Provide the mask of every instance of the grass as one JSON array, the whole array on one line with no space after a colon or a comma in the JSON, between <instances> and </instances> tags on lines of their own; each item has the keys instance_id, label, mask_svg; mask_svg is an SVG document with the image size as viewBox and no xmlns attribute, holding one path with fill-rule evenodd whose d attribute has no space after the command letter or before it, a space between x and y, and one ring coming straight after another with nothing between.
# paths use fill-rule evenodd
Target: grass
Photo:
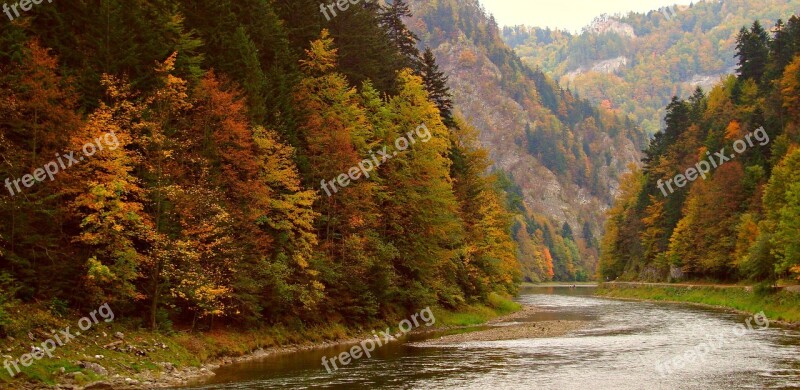
<instances>
[{"instance_id":1,"label":"grass","mask_svg":"<svg viewBox=\"0 0 800 390\"><path fill-rule=\"evenodd\" d=\"M348 329L339 324L292 329L279 326L248 330L220 328L211 332L173 332L166 334L140 328L138 323L119 319L110 323L100 322L65 345L57 347L52 358L47 356L27 367L19 364L20 372L14 377L0 364L0 389L14 389L26 382L31 382L54 385L62 381L63 375L77 372L76 383L82 385L103 379L101 375L77 366L78 361L98 363L109 371L109 376L116 374L126 377L134 377L143 371L162 372L161 363L171 363L177 367L196 367L222 357L238 357L259 349L292 345L303 345L347 339L364 331L360 329ZM78 319L65 319L51 313L47 307L39 305L18 305L13 310L12 320L3 328L12 338L0 338L0 363L6 359L13 361L30 352L32 345L39 345L56 332L69 326L74 336ZM146 352L146 357L138 356L134 353L103 348L103 346L116 341L115 332L124 333L124 345L133 345ZM35 342L29 338L28 331L35 337ZM79 313L72 313L75 318ZM65 373L60 373L62 367Z\"/></svg>"},{"instance_id":2,"label":"grass","mask_svg":"<svg viewBox=\"0 0 800 390\"><path fill-rule=\"evenodd\" d=\"M687 302L729 308L749 313L758 313L763 311L770 320L778 320L796 323L800 321L800 294L785 291L777 292L764 292L748 291L744 289L723 289L711 287L669 287L659 286L601 285L596 292L597 295L615 298L629 298L656 301Z\"/></svg>"},{"instance_id":3,"label":"grass","mask_svg":"<svg viewBox=\"0 0 800 390\"><path fill-rule=\"evenodd\" d=\"M511 300L511 298L492 293L488 298L488 305L478 304L468 305L456 311L452 311L443 309L434 309L434 315L437 321L436 324L443 327L462 326L470 326L481 325L494 318L521 310L521 305Z\"/></svg>"},{"instance_id":4,"label":"grass","mask_svg":"<svg viewBox=\"0 0 800 390\"><path fill-rule=\"evenodd\" d=\"M596 286L599 284L596 282L550 282L536 283L526 282L522 283L521 287L525 288L526 287L536 287L569 286L573 285L578 286Z\"/></svg>"},{"instance_id":5,"label":"grass","mask_svg":"<svg viewBox=\"0 0 800 390\"><path fill-rule=\"evenodd\" d=\"M106 323L102 321L67 344L56 349L52 358L46 356L27 367L20 366L21 372L13 378L0 364L0 389L15 389L27 381L51 385L61 382L62 374L77 373L76 384L85 385L103 378L92 371L83 369L75 365L79 361L98 363L109 371L109 376L134 377L143 371L162 372L161 363L171 363L177 367L197 367L219 358L243 356L261 348L318 344L324 342L345 340L362 336L373 329L396 328L400 320L366 324L356 328L349 328L340 324L329 324L296 329L278 326L249 330L222 328L209 332L172 332L168 334L142 329L138 322L128 322L118 317L114 322ZM31 345L40 345L53 331L57 332L69 326L74 334L79 313L74 313L68 318L63 318L44 305L18 305L10 310L11 320L2 329L14 338L0 338L0 362L5 359L14 360L29 352ZM455 310L432 308L436 321L436 327L481 325L490 319L519 310L521 306L505 296L491 294L486 305L474 304ZM148 352L144 358L128 352L116 352L102 346L118 340L113 335L117 332L123 332L125 345L134 345ZM32 332L36 341L29 340L28 332ZM60 374L61 367L65 373Z\"/></svg>"}]
</instances>

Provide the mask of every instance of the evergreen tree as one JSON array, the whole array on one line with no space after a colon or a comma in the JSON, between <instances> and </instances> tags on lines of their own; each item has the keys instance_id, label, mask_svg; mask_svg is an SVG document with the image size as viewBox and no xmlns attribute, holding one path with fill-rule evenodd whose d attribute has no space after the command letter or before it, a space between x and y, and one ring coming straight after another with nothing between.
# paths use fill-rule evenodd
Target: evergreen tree
<instances>
[{"instance_id":1,"label":"evergreen tree","mask_svg":"<svg viewBox=\"0 0 800 390\"><path fill-rule=\"evenodd\" d=\"M767 67L769 56L769 51L770 37L758 21L755 21L749 31L743 27L737 38L737 43L736 47L738 60L738 67L737 71L742 80L752 79L760 83Z\"/></svg>"},{"instance_id":2,"label":"evergreen tree","mask_svg":"<svg viewBox=\"0 0 800 390\"><path fill-rule=\"evenodd\" d=\"M61 195L68 189L63 175L51 179L46 176L41 181L34 176L63 153L68 153L71 139L82 126L77 105L79 96L69 84L70 79L61 74L58 59L36 39L22 44L20 58L0 65L0 118L0 180L5 180L0 198L0 217L5 222L0 225L0 251L9 272L23 285L21 292L29 300L40 294L53 294L42 290L79 289L71 280L82 272L71 262L55 261L57 253L65 258L74 256L74 247L69 244L69 234ZM67 279L58 277L59 273L71 276ZM90 142L93 138L86 138L83 143ZM56 166L56 173L62 170Z\"/></svg>"},{"instance_id":3,"label":"evergreen tree","mask_svg":"<svg viewBox=\"0 0 800 390\"><path fill-rule=\"evenodd\" d=\"M402 59L403 66L419 71L421 66L420 61L420 53L417 44L419 40L415 33L409 30L403 20L412 16L411 10L405 0L394 0L388 6L383 8L380 15L380 20L381 24L387 32L389 39L399 52Z\"/></svg>"},{"instance_id":4,"label":"evergreen tree","mask_svg":"<svg viewBox=\"0 0 800 390\"><path fill-rule=\"evenodd\" d=\"M440 111L443 118L447 124L452 124L452 110L453 108L452 95L447 84L448 78L439 68L434 55L430 48L426 48L423 55L421 65L421 74L430 99L435 102Z\"/></svg>"}]
</instances>

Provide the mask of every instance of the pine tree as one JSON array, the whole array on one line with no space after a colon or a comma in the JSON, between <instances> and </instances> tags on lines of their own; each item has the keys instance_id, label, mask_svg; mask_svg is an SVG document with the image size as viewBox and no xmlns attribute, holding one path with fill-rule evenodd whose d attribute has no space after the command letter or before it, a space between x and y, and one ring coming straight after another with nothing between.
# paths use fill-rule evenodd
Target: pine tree
<instances>
[{"instance_id":1,"label":"pine tree","mask_svg":"<svg viewBox=\"0 0 800 390\"><path fill-rule=\"evenodd\" d=\"M747 28L742 28L737 38L736 55L739 59L737 72L742 80L752 79L760 83L766 70L768 62L770 38L768 34L757 20L748 32Z\"/></svg>"},{"instance_id":2,"label":"pine tree","mask_svg":"<svg viewBox=\"0 0 800 390\"><path fill-rule=\"evenodd\" d=\"M453 121L452 113L453 105L451 92L447 84L448 78L444 72L440 71L434 55L430 48L425 49L422 59L420 72L430 99L435 102L441 113L442 117L448 125L452 125Z\"/></svg>"},{"instance_id":3,"label":"pine tree","mask_svg":"<svg viewBox=\"0 0 800 390\"><path fill-rule=\"evenodd\" d=\"M403 20L412 17L412 13L405 0L394 0L391 4L381 10L380 17L380 22L388 34L389 39L397 49L402 57L402 63L406 67L419 71L421 66L420 61L420 53L417 44L419 40L415 33L409 30Z\"/></svg>"},{"instance_id":4,"label":"pine tree","mask_svg":"<svg viewBox=\"0 0 800 390\"><path fill-rule=\"evenodd\" d=\"M58 156L69 151L70 140L82 125L77 109L78 94L70 85L72 80L60 74L58 58L36 40L30 40L20 47L20 58L0 66L0 155L0 180L3 180L0 199L0 217L4 221L0 226L0 248L9 270L24 285L23 290L29 297L43 292L40 288L51 290L80 288L70 281L80 272L69 259L74 257L73 247L69 243L69 228L65 225L66 213L61 195L67 190L62 169L56 165L53 180L46 175L41 181L35 178L46 166L52 172ZM57 277L59 273L71 276L66 279ZM31 181L22 180L26 177L36 179Z\"/></svg>"}]
</instances>

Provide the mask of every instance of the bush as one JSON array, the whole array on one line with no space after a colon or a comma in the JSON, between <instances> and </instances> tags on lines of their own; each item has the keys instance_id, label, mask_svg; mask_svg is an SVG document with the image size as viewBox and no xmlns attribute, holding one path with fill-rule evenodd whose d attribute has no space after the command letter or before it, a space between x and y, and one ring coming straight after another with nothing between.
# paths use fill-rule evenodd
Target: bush
<instances>
[{"instance_id":1,"label":"bush","mask_svg":"<svg viewBox=\"0 0 800 390\"><path fill-rule=\"evenodd\" d=\"M9 313L11 308L15 303L15 296L18 289L16 281L7 273L0 273L0 337L5 338L10 331L11 321L12 319Z\"/></svg>"},{"instance_id":2,"label":"bush","mask_svg":"<svg viewBox=\"0 0 800 390\"><path fill-rule=\"evenodd\" d=\"M488 300L489 305L494 309L500 314L506 314L511 313L517 311L521 308L521 305L515 302L510 299L493 292L489 295Z\"/></svg>"},{"instance_id":3,"label":"bush","mask_svg":"<svg viewBox=\"0 0 800 390\"><path fill-rule=\"evenodd\" d=\"M55 316L64 317L68 314L69 306L67 302L63 300L57 298L53 298L48 305L51 313Z\"/></svg>"},{"instance_id":4,"label":"bush","mask_svg":"<svg viewBox=\"0 0 800 390\"><path fill-rule=\"evenodd\" d=\"M755 295L761 297L775 294L780 290L774 286L772 282L767 281L756 284L754 287L754 291Z\"/></svg>"},{"instance_id":5,"label":"bush","mask_svg":"<svg viewBox=\"0 0 800 390\"><path fill-rule=\"evenodd\" d=\"M0 306L0 338L4 338L8 336L8 327L11 323L11 319L10 316L2 306Z\"/></svg>"}]
</instances>

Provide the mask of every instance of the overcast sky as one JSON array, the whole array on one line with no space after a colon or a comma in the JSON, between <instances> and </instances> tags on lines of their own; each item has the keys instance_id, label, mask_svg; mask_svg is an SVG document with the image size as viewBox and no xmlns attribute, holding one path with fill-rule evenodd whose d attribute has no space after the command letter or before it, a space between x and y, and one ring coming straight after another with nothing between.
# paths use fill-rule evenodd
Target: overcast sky
<instances>
[{"instance_id":1,"label":"overcast sky","mask_svg":"<svg viewBox=\"0 0 800 390\"><path fill-rule=\"evenodd\" d=\"M596 17L604 13L612 14L619 13L625 14L630 11L644 12L665 6L677 4L689 4L690 0L549 0L481 0L487 10L494 15L501 26L522 24L532 26L547 27L579 31Z\"/></svg>"}]
</instances>

